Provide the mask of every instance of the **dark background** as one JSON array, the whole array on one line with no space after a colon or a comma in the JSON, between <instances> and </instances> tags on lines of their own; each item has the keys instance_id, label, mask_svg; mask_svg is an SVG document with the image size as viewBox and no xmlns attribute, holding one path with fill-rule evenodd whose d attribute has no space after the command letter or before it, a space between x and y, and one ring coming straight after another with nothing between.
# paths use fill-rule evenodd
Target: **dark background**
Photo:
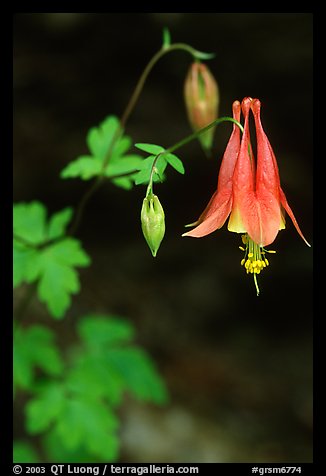
<instances>
[{"instance_id":1,"label":"dark background","mask_svg":"<svg viewBox=\"0 0 326 476\"><path fill-rule=\"evenodd\" d=\"M187 169L184 177L169 170L167 182L154 186L166 213L166 234L157 257L153 259L140 231L140 209L145 190L142 185L128 192L107 183L94 195L85 212L77 234L93 261L92 266L81 272L82 293L74 298L65 320L55 325L62 335L66 335L79 317L93 311L111 313L130 319L137 328L139 342L151 353L167 383L171 397L170 404L163 409L127 401L121 411L122 425L121 462L312 462L312 252L299 237L290 220L271 247L278 253L269 257L271 265L259 278L261 296L256 297L253 281L240 266L240 236L222 229L200 240L181 238L185 224L194 221L205 207L216 186L218 167L232 126L224 123L216 131L212 159L206 159L197 141L185 146L178 152ZM220 87L220 116L231 115L232 101L248 96L260 98L262 105L262 121L278 161L283 189L308 241L312 238L312 13L39 13L16 15L14 19L14 202L39 200L45 203L51 214L67 206L75 207L89 183L76 180L62 181L58 176L67 163L87 151L85 139L87 131L110 114L121 116L142 70L161 44L163 26L169 28L173 42L185 42L202 51L217 53L208 63ZM192 58L185 52L173 52L162 59L152 72L125 130L137 142L152 142L168 147L190 133L183 100L183 82ZM49 322L45 308L36 301L31 303L26 320ZM15 427L19 437L22 433L21 413L17 411ZM24 290L18 289L15 296L17 304Z\"/></svg>"}]
</instances>

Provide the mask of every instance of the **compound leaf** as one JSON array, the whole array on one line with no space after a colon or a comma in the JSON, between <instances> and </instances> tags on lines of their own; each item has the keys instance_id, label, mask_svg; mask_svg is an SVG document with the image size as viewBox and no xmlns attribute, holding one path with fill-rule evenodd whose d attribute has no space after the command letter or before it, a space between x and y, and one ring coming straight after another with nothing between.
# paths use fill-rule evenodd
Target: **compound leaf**
<instances>
[{"instance_id":1,"label":"compound leaf","mask_svg":"<svg viewBox=\"0 0 326 476\"><path fill-rule=\"evenodd\" d=\"M87 134L87 144L90 151L91 155L83 155L71 162L62 170L60 175L63 179L80 177L83 180L88 180L94 177L103 175L110 179L115 185L128 190L132 188L134 183L135 174L133 174L139 167L142 161L142 157L136 154L127 154L132 144L131 138L123 134L123 130L119 131L120 124L119 119L115 116L109 116L97 127L92 127ZM107 167L105 165L107 159Z\"/></svg>"}]
</instances>

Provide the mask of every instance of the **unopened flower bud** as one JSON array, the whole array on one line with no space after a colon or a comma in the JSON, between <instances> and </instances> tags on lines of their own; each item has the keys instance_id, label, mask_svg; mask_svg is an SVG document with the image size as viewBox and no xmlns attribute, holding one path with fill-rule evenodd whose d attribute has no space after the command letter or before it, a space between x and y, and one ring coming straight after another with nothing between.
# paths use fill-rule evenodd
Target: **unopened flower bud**
<instances>
[{"instance_id":1,"label":"unopened flower bud","mask_svg":"<svg viewBox=\"0 0 326 476\"><path fill-rule=\"evenodd\" d=\"M184 94L188 118L193 129L195 131L204 127L218 118L219 94L217 83L209 69L205 64L198 62L191 63L191 65L186 77L184 88ZM210 150L212 145L215 127L212 128L197 137L205 150Z\"/></svg>"},{"instance_id":2,"label":"unopened flower bud","mask_svg":"<svg viewBox=\"0 0 326 476\"><path fill-rule=\"evenodd\" d=\"M141 221L142 229L144 236L151 251L153 256L155 257L159 248L165 233L165 217L163 208L157 196L151 193L151 194L144 198L141 213Z\"/></svg>"}]
</instances>

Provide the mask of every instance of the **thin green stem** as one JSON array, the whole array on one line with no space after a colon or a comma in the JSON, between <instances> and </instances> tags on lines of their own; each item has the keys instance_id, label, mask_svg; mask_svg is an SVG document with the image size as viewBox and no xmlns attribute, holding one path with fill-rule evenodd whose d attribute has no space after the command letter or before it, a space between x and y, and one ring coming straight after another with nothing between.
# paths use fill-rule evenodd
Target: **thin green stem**
<instances>
[{"instance_id":1,"label":"thin green stem","mask_svg":"<svg viewBox=\"0 0 326 476\"><path fill-rule=\"evenodd\" d=\"M151 59L143 71L138 81L130 99L120 119L120 124L117 128L113 136L109 147L103 162L100 173L94 183L87 189L77 205L74 219L69 229L68 234L71 235L75 233L80 223L86 205L94 193L102 183L107 166L112 155L113 148L120 137L132 112L134 109L148 77L153 68L160 59L165 55L173 51L182 50L187 52L192 55L195 60L206 55L184 43L176 43L166 47L162 47ZM209 58L210 54L205 56Z\"/></svg>"},{"instance_id":2,"label":"thin green stem","mask_svg":"<svg viewBox=\"0 0 326 476\"><path fill-rule=\"evenodd\" d=\"M99 187L103 181L103 176L101 173L92 184L89 188L87 188L85 192L81 198L76 209L75 216L74 214L74 219L71 224L68 230L67 235L72 236L70 235L74 235L79 225L86 205L89 200L94 193Z\"/></svg>"},{"instance_id":3,"label":"thin green stem","mask_svg":"<svg viewBox=\"0 0 326 476\"><path fill-rule=\"evenodd\" d=\"M161 155L165 154L166 151L159 153L155 158L152 165L150 177L149 182L146 193L146 197L148 197L148 195L152 194L153 186L153 180L155 168L156 164L158 160Z\"/></svg>"},{"instance_id":4,"label":"thin green stem","mask_svg":"<svg viewBox=\"0 0 326 476\"><path fill-rule=\"evenodd\" d=\"M187 52L191 54L195 60L198 58L198 54L199 52L190 46L184 43L176 43L166 47L164 47L155 54L149 62L143 71L142 75L140 77L132 95L123 114L121 118L121 128L125 128L124 127L131 113L132 112L139 97L149 74L157 62L166 54L176 50L182 50Z\"/></svg>"},{"instance_id":5,"label":"thin green stem","mask_svg":"<svg viewBox=\"0 0 326 476\"><path fill-rule=\"evenodd\" d=\"M171 153L175 151L193 140L198 138L198 136L202 134L211 128L216 126L223 122L232 122L236 124L243 134L244 129L242 125L238 121L230 117L226 116L215 120L209 124L190 135L179 141L162 152L158 154L153 162L148 186L146 196L151 192L152 188L153 176L156 163L159 157L164 154Z\"/></svg>"},{"instance_id":6,"label":"thin green stem","mask_svg":"<svg viewBox=\"0 0 326 476\"><path fill-rule=\"evenodd\" d=\"M165 153L171 153L195 139L199 137L198 136L202 134L211 128L218 125L223 122L232 122L236 124L240 129L243 134L243 127L238 121L233 118L227 116L214 120L213 122L202 128L193 133L167 149L166 149Z\"/></svg>"}]
</instances>

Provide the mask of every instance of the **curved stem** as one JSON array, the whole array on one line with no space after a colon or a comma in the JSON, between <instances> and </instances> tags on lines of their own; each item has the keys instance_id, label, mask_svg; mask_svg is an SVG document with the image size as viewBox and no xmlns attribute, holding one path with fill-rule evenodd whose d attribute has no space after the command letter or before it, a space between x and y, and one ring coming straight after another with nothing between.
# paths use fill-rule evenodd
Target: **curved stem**
<instances>
[{"instance_id":1,"label":"curved stem","mask_svg":"<svg viewBox=\"0 0 326 476\"><path fill-rule=\"evenodd\" d=\"M173 145L158 154L153 162L151 171L150 178L146 194L146 197L152 190L152 186L154 170L158 157L167 153L171 153L175 151L184 145L190 142L211 128L218 125L223 122L232 122L236 124L240 129L243 134L244 129L242 125L238 121L230 117L226 116L215 120L209 124L190 135Z\"/></svg>"},{"instance_id":2,"label":"curved stem","mask_svg":"<svg viewBox=\"0 0 326 476\"><path fill-rule=\"evenodd\" d=\"M155 158L152 165L150 177L146 193L146 197L148 197L148 195L152 194L153 188L153 179L155 167L159 157L165 153L165 150L164 152L160 152Z\"/></svg>"},{"instance_id":3,"label":"curved stem","mask_svg":"<svg viewBox=\"0 0 326 476\"><path fill-rule=\"evenodd\" d=\"M102 174L97 177L97 178L92 184L85 192L81 198L76 209L75 216L74 214L74 219L69 228L67 234L68 236L74 235L80 223L82 215L84 211L86 205L89 200L94 193L99 187L103 180L103 176Z\"/></svg>"},{"instance_id":4,"label":"curved stem","mask_svg":"<svg viewBox=\"0 0 326 476\"><path fill-rule=\"evenodd\" d=\"M236 124L240 129L243 134L243 127L238 121L233 118L226 116L215 120L211 123L195 132L167 149L166 149L165 153L171 153L188 143L197 138L198 138L198 136L202 134L211 128L218 125L223 122L232 122Z\"/></svg>"},{"instance_id":5,"label":"curved stem","mask_svg":"<svg viewBox=\"0 0 326 476\"><path fill-rule=\"evenodd\" d=\"M104 175L114 147L117 141L121 135L130 116L138 100L148 76L157 62L165 55L176 50L182 50L191 54L195 60L206 55L207 59L211 56L200 52L199 51L184 43L176 43L166 47L162 47L151 59L143 71L138 81L130 99L121 117L119 126L116 130L113 136L105 158L99 175L93 184L85 192L77 206L74 219L69 229L69 235L74 234L79 226L86 204L102 182Z\"/></svg>"},{"instance_id":6,"label":"curved stem","mask_svg":"<svg viewBox=\"0 0 326 476\"><path fill-rule=\"evenodd\" d=\"M183 50L189 53L196 59L198 58L198 54L199 52L190 46L184 43L176 43L164 48L163 48L156 53L149 62L143 71L142 75L140 77L132 95L123 114L121 118L121 128L124 127L139 97L148 76L151 71L156 63L166 54L176 50Z\"/></svg>"}]
</instances>

